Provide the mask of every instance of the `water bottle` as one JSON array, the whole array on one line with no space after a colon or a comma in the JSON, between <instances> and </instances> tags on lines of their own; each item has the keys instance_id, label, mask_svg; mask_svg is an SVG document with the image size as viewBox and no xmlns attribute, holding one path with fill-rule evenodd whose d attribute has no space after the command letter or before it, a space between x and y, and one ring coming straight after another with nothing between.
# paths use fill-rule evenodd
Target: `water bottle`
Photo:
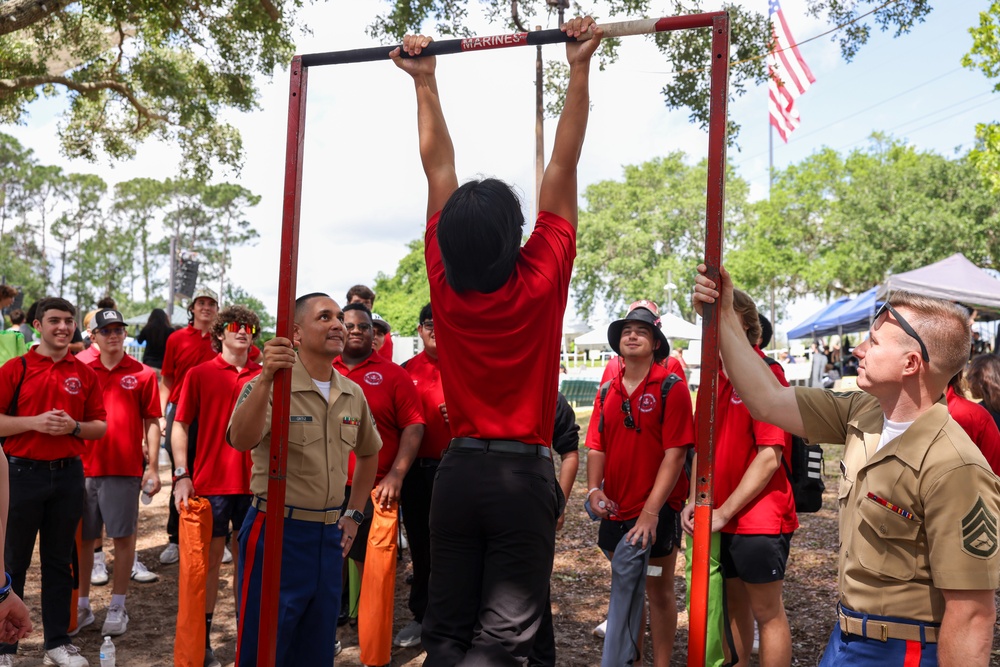
<instances>
[{"instance_id":1,"label":"water bottle","mask_svg":"<svg viewBox=\"0 0 1000 667\"><path fill-rule=\"evenodd\" d=\"M152 499L151 494L155 486L155 481L151 478L143 487L141 496L141 500L142 504L147 505L151 503Z\"/></svg>"},{"instance_id":2,"label":"water bottle","mask_svg":"<svg viewBox=\"0 0 1000 667\"><path fill-rule=\"evenodd\" d=\"M116 650L110 636L105 636L104 641L100 648L100 667L115 667L116 663Z\"/></svg>"}]
</instances>

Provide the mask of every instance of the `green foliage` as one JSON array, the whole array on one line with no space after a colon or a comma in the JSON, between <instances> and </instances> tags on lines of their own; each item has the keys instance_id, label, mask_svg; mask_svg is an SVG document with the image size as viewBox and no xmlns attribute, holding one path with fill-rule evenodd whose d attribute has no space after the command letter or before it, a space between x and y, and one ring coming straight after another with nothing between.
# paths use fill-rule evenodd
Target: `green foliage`
<instances>
[{"instance_id":1,"label":"green foliage","mask_svg":"<svg viewBox=\"0 0 1000 667\"><path fill-rule=\"evenodd\" d=\"M276 318L269 313L261 300L248 292L242 287L228 283L223 294L223 300L226 305L242 305L256 313L261 323L261 327L262 331L274 332L276 325Z\"/></svg>"},{"instance_id":2,"label":"green foliage","mask_svg":"<svg viewBox=\"0 0 1000 667\"><path fill-rule=\"evenodd\" d=\"M293 53L297 14L303 0L208 0L168 2L145 0L93 0L83 3L52 0L31 9L32 23L22 25L26 10L19 2L0 3L0 122L23 122L31 103L43 95L67 94L69 106L60 135L67 156L96 160L103 154L115 159L131 159L142 141L152 136L177 144L181 149L185 171L207 182L214 163L238 170L244 154L238 131L220 118L226 109L245 111L257 108L256 74L270 77L276 68L289 62Z\"/></svg>"},{"instance_id":3,"label":"green foliage","mask_svg":"<svg viewBox=\"0 0 1000 667\"><path fill-rule=\"evenodd\" d=\"M422 238L411 241L407 246L410 251L400 261L395 273L391 276L379 271L373 288L377 295L373 310L389 322L393 329L393 334L403 336L415 336L420 309L430 301L429 287L424 256L424 242Z\"/></svg>"},{"instance_id":4,"label":"green foliage","mask_svg":"<svg viewBox=\"0 0 1000 667\"><path fill-rule=\"evenodd\" d=\"M980 12L980 25L969 29L974 44L962 60L963 67L981 70L987 78L994 81L993 92L1000 91L1000 51L1000 2L994 0L987 11ZM994 193L1000 194L1000 123L978 123L976 130L977 143L970 156L971 161L989 183Z\"/></svg>"}]
</instances>

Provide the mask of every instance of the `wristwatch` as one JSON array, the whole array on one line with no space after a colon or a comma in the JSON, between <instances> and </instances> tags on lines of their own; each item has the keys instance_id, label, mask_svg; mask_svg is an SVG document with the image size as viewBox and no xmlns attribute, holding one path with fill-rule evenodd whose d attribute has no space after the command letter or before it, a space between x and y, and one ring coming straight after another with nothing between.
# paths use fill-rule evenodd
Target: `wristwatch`
<instances>
[{"instance_id":1,"label":"wristwatch","mask_svg":"<svg viewBox=\"0 0 1000 667\"><path fill-rule=\"evenodd\" d=\"M188 469L185 467L177 467L173 472L172 480L175 484L179 479L189 478L190 476Z\"/></svg>"},{"instance_id":2,"label":"wristwatch","mask_svg":"<svg viewBox=\"0 0 1000 667\"><path fill-rule=\"evenodd\" d=\"M362 511L354 509L347 509L343 514L344 516L353 520L360 526L365 519L365 515Z\"/></svg>"},{"instance_id":3,"label":"wristwatch","mask_svg":"<svg viewBox=\"0 0 1000 667\"><path fill-rule=\"evenodd\" d=\"M80 435L81 431L81 425L78 421L76 422L75 423L75 427L71 434L72 436L76 437Z\"/></svg>"}]
</instances>

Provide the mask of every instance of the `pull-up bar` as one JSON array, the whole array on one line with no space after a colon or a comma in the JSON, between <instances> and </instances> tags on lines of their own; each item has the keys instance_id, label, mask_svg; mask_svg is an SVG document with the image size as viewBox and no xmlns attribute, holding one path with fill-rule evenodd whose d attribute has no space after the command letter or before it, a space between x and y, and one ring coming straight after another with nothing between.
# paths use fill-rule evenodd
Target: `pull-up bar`
<instances>
[{"instance_id":1,"label":"pull-up bar","mask_svg":"<svg viewBox=\"0 0 1000 667\"><path fill-rule=\"evenodd\" d=\"M718 282L724 209L730 24L726 11L601 24L606 37L619 37L685 29L711 28L711 93L709 129L705 262L709 278ZM704 306L700 391L697 399L700 418L698 425L694 548L693 552L688 667L704 667L714 452L717 435L715 424L718 372L718 314L714 306ZM317 66L387 60L395 45L370 48L295 56L291 63L278 296L277 335L291 340L297 275L301 191L308 68ZM261 589L257 665L274 667L276 647L291 386L291 371L278 371L274 379L265 544ZM559 29L437 41L424 48L418 57L557 43L589 39L589 34L572 39ZM314 641L332 641L332 637L315 637Z\"/></svg>"}]
</instances>

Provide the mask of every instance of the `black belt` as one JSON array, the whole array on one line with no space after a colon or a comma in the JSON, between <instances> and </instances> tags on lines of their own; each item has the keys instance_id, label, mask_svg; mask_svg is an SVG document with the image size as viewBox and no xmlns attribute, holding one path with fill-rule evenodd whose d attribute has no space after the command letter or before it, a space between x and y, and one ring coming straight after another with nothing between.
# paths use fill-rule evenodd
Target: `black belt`
<instances>
[{"instance_id":1,"label":"black belt","mask_svg":"<svg viewBox=\"0 0 1000 667\"><path fill-rule=\"evenodd\" d=\"M545 446L528 444L517 441L505 440L485 440L473 438L462 437L451 440L448 450L475 451L486 453L501 453L550 459L552 458L551 449Z\"/></svg>"},{"instance_id":2,"label":"black belt","mask_svg":"<svg viewBox=\"0 0 1000 667\"><path fill-rule=\"evenodd\" d=\"M37 460L12 456L8 456L8 463L30 469L43 469L54 470L66 468L81 461L80 457L71 457L47 461Z\"/></svg>"},{"instance_id":3,"label":"black belt","mask_svg":"<svg viewBox=\"0 0 1000 667\"><path fill-rule=\"evenodd\" d=\"M440 463L440 459L422 457L416 459L414 463L417 467L434 468L438 467Z\"/></svg>"}]
</instances>

